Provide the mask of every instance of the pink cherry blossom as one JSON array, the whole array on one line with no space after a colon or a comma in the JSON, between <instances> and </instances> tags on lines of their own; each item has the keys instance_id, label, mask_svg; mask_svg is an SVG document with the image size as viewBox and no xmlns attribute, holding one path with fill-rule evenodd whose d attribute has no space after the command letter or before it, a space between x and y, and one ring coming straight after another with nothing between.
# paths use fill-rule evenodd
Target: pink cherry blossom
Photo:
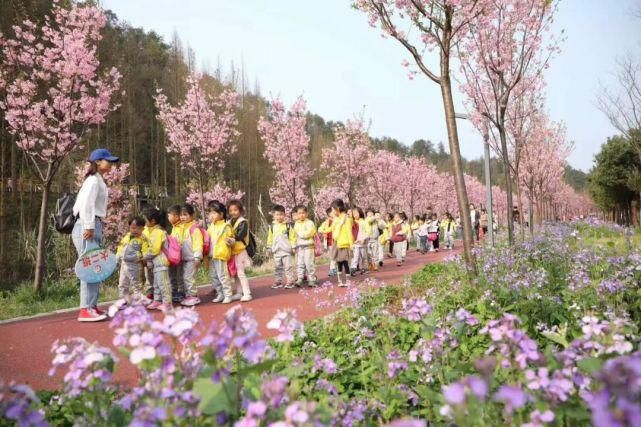
<instances>
[{"instance_id":1,"label":"pink cherry blossom","mask_svg":"<svg viewBox=\"0 0 641 427\"><path fill-rule=\"evenodd\" d=\"M202 86L199 75L193 74L187 78L187 92L184 100L175 106L171 105L161 89L158 89L155 99L158 110L158 118L162 124L168 138L167 151L176 155L183 171L187 172L193 180L192 191L200 193L201 203L205 201L204 194L214 182L215 178L221 176L226 156L235 151L233 140L240 133L236 130L237 122L235 111L238 101L238 94L231 90L225 90L217 96L212 96Z\"/></svg>"},{"instance_id":2,"label":"pink cherry blossom","mask_svg":"<svg viewBox=\"0 0 641 427\"><path fill-rule=\"evenodd\" d=\"M358 203L357 198L365 192L365 184L369 170L368 163L372 150L371 143L362 119L348 120L346 125L338 125L334 131L334 145L323 150L321 168L327 170L327 181L329 186L340 189L345 196L345 203Z\"/></svg>"},{"instance_id":3,"label":"pink cherry blossom","mask_svg":"<svg viewBox=\"0 0 641 427\"><path fill-rule=\"evenodd\" d=\"M258 125L258 130L265 144L265 150L264 155L272 165L276 173L274 186L270 190L270 197L273 203L283 205L288 211L299 205L307 205L310 200L308 189L308 183L312 176L309 148L310 139L306 131L306 104L302 97L299 97L290 110L286 111L284 106L279 99L272 100L270 106L270 114L268 118L260 117Z\"/></svg>"}]
</instances>

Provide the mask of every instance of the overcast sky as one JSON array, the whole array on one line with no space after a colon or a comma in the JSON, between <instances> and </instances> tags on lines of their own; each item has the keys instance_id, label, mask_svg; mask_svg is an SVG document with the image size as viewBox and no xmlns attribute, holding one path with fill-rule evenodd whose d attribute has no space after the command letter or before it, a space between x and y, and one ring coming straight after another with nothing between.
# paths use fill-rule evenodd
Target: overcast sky
<instances>
[{"instance_id":1,"label":"overcast sky","mask_svg":"<svg viewBox=\"0 0 641 427\"><path fill-rule=\"evenodd\" d=\"M279 96L288 104L301 94L307 99L308 108L328 120L344 120L362 112L371 122L370 133L374 136L391 136L409 145L418 138L447 142L447 137L439 88L420 76L412 81L407 78L407 70L400 65L407 56L397 41L380 38L379 32L369 27L365 15L352 9L348 0L103 0L102 4L133 26L156 31L169 42L174 31L194 50L199 64L243 63L250 81L258 80L263 94ZM617 133L594 104L599 82L612 83L613 64L616 58L630 52L641 54L641 20L631 16L634 8L641 9L640 0L562 0L555 22L555 31L565 30L567 39L547 74L547 104L552 119L565 121L569 139L576 144L569 161L573 166L587 171L591 167L594 155L606 138ZM468 123L459 125L463 156L477 158L482 152L481 138ZM460 106L463 95L456 93L456 102Z\"/></svg>"}]
</instances>

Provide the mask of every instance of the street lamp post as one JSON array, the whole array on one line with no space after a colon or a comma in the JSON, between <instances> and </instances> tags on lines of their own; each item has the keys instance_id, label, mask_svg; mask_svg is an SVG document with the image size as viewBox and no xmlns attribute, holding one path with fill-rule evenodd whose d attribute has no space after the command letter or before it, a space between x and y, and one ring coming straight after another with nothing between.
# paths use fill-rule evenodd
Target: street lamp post
<instances>
[{"instance_id":1,"label":"street lamp post","mask_svg":"<svg viewBox=\"0 0 641 427\"><path fill-rule=\"evenodd\" d=\"M484 142L484 167L485 173L486 195L486 199L488 218L488 230L492 247L495 245L493 223L494 225L493 216L493 209L492 188L491 181L490 156L489 135L485 132L483 136ZM455 114L455 118L469 120L470 116L466 114Z\"/></svg>"}]
</instances>

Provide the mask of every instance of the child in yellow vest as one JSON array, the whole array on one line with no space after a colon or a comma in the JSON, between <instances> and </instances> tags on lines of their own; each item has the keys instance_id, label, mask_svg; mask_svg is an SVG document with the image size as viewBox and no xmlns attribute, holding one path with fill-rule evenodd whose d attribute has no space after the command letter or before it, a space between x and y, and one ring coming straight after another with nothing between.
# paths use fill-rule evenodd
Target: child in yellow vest
<instances>
[{"instance_id":1,"label":"child in yellow vest","mask_svg":"<svg viewBox=\"0 0 641 427\"><path fill-rule=\"evenodd\" d=\"M227 209L229 217L229 222L232 229L232 238L229 240L231 245L232 256L229 262L234 264L235 268L235 275L233 266L230 270L231 272L232 288L235 284L236 289L232 296L232 300L239 300L242 302L247 302L252 300L251 290L245 270L252 266L252 261L246 250L249 243L250 235L250 231L248 221L243 217L244 209L242 203L238 200L232 200L227 203ZM238 282L240 286L235 283Z\"/></svg>"},{"instance_id":2,"label":"child in yellow vest","mask_svg":"<svg viewBox=\"0 0 641 427\"><path fill-rule=\"evenodd\" d=\"M292 263L293 253L293 247L295 243L294 231L292 226L286 220L285 208L281 205L276 205L273 209L273 222L268 231L267 245L270 249L272 255L274 259L274 269L275 281L271 289L283 288L283 282L286 289L290 289L294 287L294 279Z\"/></svg>"},{"instance_id":3,"label":"child in yellow vest","mask_svg":"<svg viewBox=\"0 0 641 427\"><path fill-rule=\"evenodd\" d=\"M172 303L179 303L184 299L185 295L183 278L182 259L181 263L175 266L170 266L168 271L172 290ZM181 206L177 204L170 206L167 210L167 219L172 228L171 229L170 235L180 242L182 245L183 235L183 224L180 218Z\"/></svg>"},{"instance_id":4,"label":"child in yellow vest","mask_svg":"<svg viewBox=\"0 0 641 427\"><path fill-rule=\"evenodd\" d=\"M303 206L296 207L297 219L294 225L294 234L297 265L297 280L296 285L301 288L306 276L310 287L317 286L315 266L315 256L314 251L315 245L314 238L317 231L313 222L307 218L307 208Z\"/></svg>"},{"instance_id":5,"label":"child in yellow vest","mask_svg":"<svg viewBox=\"0 0 641 427\"><path fill-rule=\"evenodd\" d=\"M351 256L351 252L354 241L352 229L353 225L352 218L347 215L344 203L341 199L335 199L331 205L334 216L332 223L332 235L334 244L330 254L337 264L337 269L338 287L347 287L346 278L350 273L349 264Z\"/></svg>"},{"instance_id":6,"label":"child in yellow vest","mask_svg":"<svg viewBox=\"0 0 641 427\"><path fill-rule=\"evenodd\" d=\"M211 261L209 267L209 271L213 289L217 294L213 302L228 304L232 302L232 287L227 264L232 255L230 240L233 240L233 235L231 227L226 220L226 209L224 205L217 201L211 201L208 205L208 217L210 224L207 231L210 236L211 244Z\"/></svg>"},{"instance_id":7,"label":"child in yellow vest","mask_svg":"<svg viewBox=\"0 0 641 427\"><path fill-rule=\"evenodd\" d=\"M164 220L163 216L159 210L155 208L147 208L143 214L149 234L149 248L145 257L148 267L153 273L153 295L154 301L147 306L148 309L169 310L172 306L171 286L168 272L169 262L162 250L167 241L167 234L165 230L161 225Z\"/></svg>"},{"instance_id":8,"label":"child in yellow vest","mask_svg":"<svg viewBox=\"0 0 641 427\"><path fill-rule=\"evenodd\" d=\"M350 272L353 278L359 270L361 274L366 274L368 266L367 246L368 246L370 230L370 225L364 217L364 213L362 209L358 207L354 207L352 210L352 216L353 220L358 226L357 236L356 236L353 247L353 255Z\"/></svg>"},{"instance_id":9,"label":"child in yellow vest","mask_svg":"<svg viewBox=\"0 0 641 427\"><path fill-rule=\"evenodd\" d=\"M149 242L142 234L145 224L144 218L136 217L129 221L129 231L121 240L118 246L116 256L121 263L118 288L119 290L119 296L122 300L119 305L123 309L125 305L135 302L146 302L146 297L144 294L144 263L143 258L149 249Z\"/></svg>"},{"instance_id":10,"label":"child in yellow vest","mask_svg":"<svg viewBox=\"0 0 641 427\"><path fill-rule=\"evenodd\" d=\"M195 208L189 204L183 204L181 208L180 214L182 234L181 239L181 264L180 273L182 273L182 290L184 294L181 304L188 307L199 304L200 300L197 296L197 290L195 286L195 275L201 265L203 258L203 252L204 238L200 226L197 222Z\"/></svg>"}]
</instances>

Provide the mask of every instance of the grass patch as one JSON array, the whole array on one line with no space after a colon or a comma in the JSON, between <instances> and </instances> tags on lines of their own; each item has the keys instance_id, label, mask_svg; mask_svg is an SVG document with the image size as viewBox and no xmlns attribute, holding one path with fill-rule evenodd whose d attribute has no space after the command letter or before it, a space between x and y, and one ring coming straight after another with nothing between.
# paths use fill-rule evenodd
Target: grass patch
<instances>
[{"instance_id":1,"label":"grass patch","mask_svg":"<svg viewBox=\"0 0 641 427\"><path fill-rule=\"evenodd\" d=\"M44 283L43 290L39 293L35 292L31 282L23 282L11 291L4 291L0 293L0 320L4 320L18 317L50 312L57 310L76 307L79 305L79 283L77 279L73 278L69 278L59 281ZM100 302L115 300L118 296L117 286L111 282L102 286L101 291Z\"/></svg>"},{"instance_id":2,"label":"grass patch","mask_svg":"<svg viewBox=\"0 0 641 427\"><path fill-rule=\"evenodd\" d=\"M79 281L74 277L68 277L64 279L44 283L42 292L38 293L34 292L32 282L23 282L13 289L0 292L0 321L19 317L51 312L57 310L78 307L79 303ZM100 302L112 301L118 298L117 279L117 271L101 289ZM273 274L273 261L269 260L261 265L253 266L247 270L247 277L252 278ZM208 284L209 280L208 272L202 269L197 272L195 282L197 286ZM328 259L324 256L317 259L317 265L327 264Z\"/></svg>"}]
</instances>

